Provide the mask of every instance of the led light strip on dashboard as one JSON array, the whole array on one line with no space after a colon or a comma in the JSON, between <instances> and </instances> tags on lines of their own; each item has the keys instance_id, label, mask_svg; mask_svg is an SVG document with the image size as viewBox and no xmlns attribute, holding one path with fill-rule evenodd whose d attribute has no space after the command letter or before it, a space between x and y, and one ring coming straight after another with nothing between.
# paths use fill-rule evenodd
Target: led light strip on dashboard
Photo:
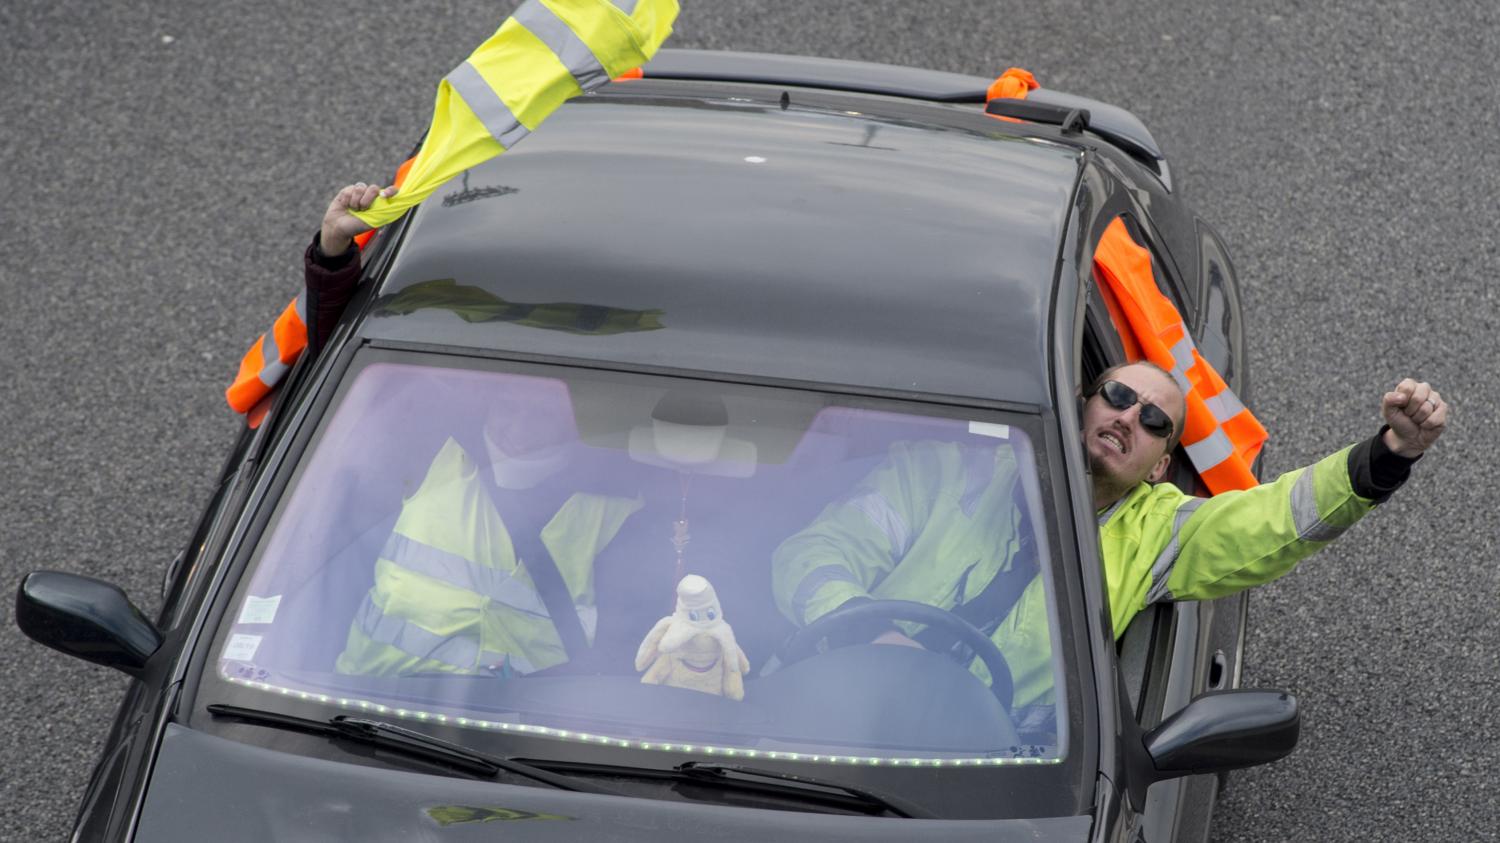
<instances>
[{"instance_id":1,"label":"led light strip on dashboard","mask_svg":"<svg viewBox=\"0 0 1500 843\"><path fill-rule=\"evenodd\" d=\"M905 758L801 753L658 741L637 741L541 726L499 722L440 714L385 705L368 701L306 692L262 682L221 675L222 679L237 685L283 696L416 721L484 730L546 737L588 744L654 751L700 754L736 758L783 760L805 763L902 767L985 767L1059 764L1063 759L1035 757Z\"/></svg>"}]
</instances>

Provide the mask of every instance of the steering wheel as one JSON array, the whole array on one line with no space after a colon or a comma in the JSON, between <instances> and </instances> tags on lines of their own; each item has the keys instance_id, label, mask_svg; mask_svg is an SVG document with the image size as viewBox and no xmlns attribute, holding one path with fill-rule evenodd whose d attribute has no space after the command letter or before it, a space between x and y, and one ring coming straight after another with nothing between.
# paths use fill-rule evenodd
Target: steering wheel
<instances>
[{"instance_id":1,"label":"steering wheel","mask_svg":"<svg viewBox=\"0 0 1500 843\"><path fill-rule=\"evenodd\" d=\"M834 632L852 624L874 620L901 620L942 628L953 634L971 649L992 675L990 690L1006 711L1011 712L1013 700L1013 678L1005 657L993 641L975 626L949 611L918 602L897 600L872 600L834 609L794 634L781 651L784 664L792 664L815 654L818 642Z\"/></svg>"}]
</instances>

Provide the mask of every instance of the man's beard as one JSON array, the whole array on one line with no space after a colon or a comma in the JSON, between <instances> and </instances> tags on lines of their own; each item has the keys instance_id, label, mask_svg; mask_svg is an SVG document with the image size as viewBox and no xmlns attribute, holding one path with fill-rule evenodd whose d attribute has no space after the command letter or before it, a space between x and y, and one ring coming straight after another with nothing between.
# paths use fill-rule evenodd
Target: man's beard
<instances>
[{"instance_id":1,"label":"man's beard","mask_svg":"<svg viewBox=\"0 0 1500 843\"><path fill-rule=\"evenodd\" d=\"M1107 505L1120 499L1136 484L1109 471L1108 467L1097 462L1091 452L1084 449L1091 473L1093 498L1097 505Z\"/></svg>"}]
</instances>

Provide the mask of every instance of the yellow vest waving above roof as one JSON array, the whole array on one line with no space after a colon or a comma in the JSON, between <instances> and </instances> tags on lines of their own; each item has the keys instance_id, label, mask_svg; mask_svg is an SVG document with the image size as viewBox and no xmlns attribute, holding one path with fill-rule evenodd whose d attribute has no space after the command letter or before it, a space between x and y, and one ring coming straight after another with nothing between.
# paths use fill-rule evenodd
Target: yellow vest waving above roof
<instances>
[{"instance_id":1,"label":"yellow vest waving above roof","mask_svg":"<svg viewBox=\"0 0 1500 843\"><path fill-rule=\"evenodd\" d=\"M454 176L514 146L565 101L649 61L669 34L678 10L677 0L527 0L498 30L440 83L431 127L398 196L382 198L356 216L375 227L391 222Z\"/></svg>"},{"instance_id":2,"label":"yellow vest waving above roof","mask_svg":"<svg viewBox=\"0 0 1500 843\"><path fill-rule=\"evenodd\" d=\"M379 196L368 209L354 212L366 224L379 227L397 219L453 177L513 147L565 101L647 63L668 36L679 9L677 0L526 0L498 30L440 82L432 120L419 153L402 167L401 190L395 197ZM225 397L236 412L247 413L270 392L308 344L303 297L289 304L270 330L251 344Z\"/></svg>"}]
</instances>

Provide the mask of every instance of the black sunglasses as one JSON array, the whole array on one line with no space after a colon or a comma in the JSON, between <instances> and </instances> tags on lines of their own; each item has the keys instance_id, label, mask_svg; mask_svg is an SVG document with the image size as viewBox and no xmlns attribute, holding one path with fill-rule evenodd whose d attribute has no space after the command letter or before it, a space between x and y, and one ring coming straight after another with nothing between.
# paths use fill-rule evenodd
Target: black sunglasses
<instances>
[{"instance_id":1,"label":"black sunglasses","mask_svg":"<svg viewBox=\"0 0 1500 843\"><path fill-rule=\"evenodd\" d=\"M1157 405L1141 401L1135 390L1119 381L1110 380L1103 383L1097 391L1111 407L1117 410L1125 410L1139 403L1141 407L1139 418L1142 427L1151 435L1164 439L1170 438L1174 430L1174 424L1169 414Z\"/></svg>"}]
</instances>

